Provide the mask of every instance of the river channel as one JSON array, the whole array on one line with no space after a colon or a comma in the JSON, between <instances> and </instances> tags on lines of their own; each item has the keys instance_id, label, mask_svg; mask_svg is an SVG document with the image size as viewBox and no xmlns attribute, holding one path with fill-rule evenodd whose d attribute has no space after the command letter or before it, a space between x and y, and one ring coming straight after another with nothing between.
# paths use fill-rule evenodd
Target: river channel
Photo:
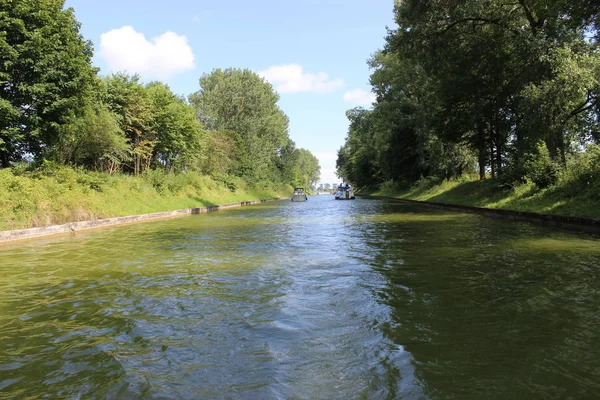
<instances>
[{"instance_id":1,"label":"river channel","mask_svg":"<svg viewBox=\"0 0 600 400\"><path fill-rule=\"evenodd\" d=\"M305 203L282 201L212 213L40 239L0 246L0 398L138 399L600 399L600 241L597 236L554 230L540 226L371 199L339 202L328 196L313 196Z\"/></svg>"}]
</instances>

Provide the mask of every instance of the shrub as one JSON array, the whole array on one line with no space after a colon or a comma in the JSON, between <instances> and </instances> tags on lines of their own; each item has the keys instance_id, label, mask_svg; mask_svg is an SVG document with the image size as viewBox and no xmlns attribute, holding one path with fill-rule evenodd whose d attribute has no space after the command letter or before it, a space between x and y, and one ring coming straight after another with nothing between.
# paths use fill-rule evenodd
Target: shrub
<instances>
[{"instance_id":1,"label":"shrub","mask_svg":"<svg viewBox=\"0 0 600 400\"><path fill-rule=\"evenodd\" d=\"M413 188L418 189L425 190L430 189L439 184L444 180L436 176L429 176L425 177L421 176L417 182L413 185Z\"/></svg>"},{"instance_id":2,"label":"shrub","mask_svg":"<svg viewBox=\"0 0 600 400\"><path fill-rule=\"evenodd\" d=\"M381 192L388 193L396 191L397 188L393 181L389 180L380 184L379 189Z\"/></svg>"},{"instance_id":3,"label":"shrub","mask_svg":"<svg viewBox=\"0 0 600 400\"><path fill-rule=\"evenodd\" d=\"M550 158L547 148L544 144L540 143L537 147L537 152L529 155L524 165L525 173L525 177L529 179L541 189L554 185L558 182L559 175L561 171L561 166Z\"/></svg>"},{"instance_id":4,"label":"shrub","mask_svg":"<svg viewBox=\"0 0 600 400\"><path fill-rule=\"evenodd\" d=\"M142 177L145 181L151 185L159 193L164 193L165 190L168 190L166 184L166 175L165 171L148 169L143 172Z\"/></svg>"},{"instance_id":5,"label":"shrub","mask_svg":"<svg viewBox=\"0 0 600 400\"><path fill-rule=\"evenodd\" d=\"M590 144L585 147L582 152L570 156L567 160L567 167L559 174L559 185L574 195L584 192L596 198L600 196L600 145Z\"/></svg>"},{"instance_id":6,"label":"shrub","mask_svg":"<svg viewBox=\"0 0 600 400\"><path fill-rule=\"evenodd\" d=\"M214 174L213 179L217 182L223 184L228 190L232 192L236 192L236 190L243 189L245 188L245 184L241 178L227 174ZM264 183L258 183L254 186L257 188ZM272 187L272 184L268 183L267 186Z\"/></svg>"}]
</instances>

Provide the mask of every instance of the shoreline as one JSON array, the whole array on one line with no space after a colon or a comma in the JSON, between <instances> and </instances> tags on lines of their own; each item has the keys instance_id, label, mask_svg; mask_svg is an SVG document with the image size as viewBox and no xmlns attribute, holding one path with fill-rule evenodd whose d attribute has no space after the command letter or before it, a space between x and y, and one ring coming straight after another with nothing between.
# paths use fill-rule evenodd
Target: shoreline
<instances>
[{"instance_id":1,"label":"shoreline","mask_svg":"<svg viewBox=\"0 0 600 400\"><path fill-rule=\"evenodd\" d=\"M367 195L362 196L378 199L383 199L412 204L425 206L447 210L479 214L484 216L508 219L518 221L534 223L566 230L573 230L591 233L600 233L600 219L596 218L570 216L554 214L546 214L524 211L520 211L505 209L498 209L433 202L407 199L385 196Z\"/></svg>"},{"instance_id":2,"label":"shoreline","mask_svg":"<svg viewBox=\"0 0 600 400\"><path fill-rule=\"evenodd\" d=\"M20 240L32 239L93 229L134 223L201 214L232 208L247 206L257 204L285 199L288 197L280 197L278 198L273 198L245 201L238 202L220 205L209 206L143 214L99 219L95 220L71 222L59 225L54 225L43 227L36 227L14 230L0 231L0 245L6 243L13 243Z\"/></svg>"}]
</instances>

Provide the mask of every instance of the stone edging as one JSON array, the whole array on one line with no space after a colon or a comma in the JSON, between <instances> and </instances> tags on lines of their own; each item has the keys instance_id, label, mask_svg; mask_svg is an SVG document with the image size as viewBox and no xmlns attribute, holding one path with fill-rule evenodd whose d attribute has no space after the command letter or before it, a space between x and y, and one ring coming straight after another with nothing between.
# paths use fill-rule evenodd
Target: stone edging
<instances>
[{"instance_id":1,"label":"stone edging","mask_svg":"<svg viewBox=\"0 0 600 400\"><path fill-rule=\"evenodd\" d=\"M374 198L391 200L405 203L421 205L449 210L480 214L485 216L498 217L514 220L537 223L563 229L583 231L594 233L600 233L600 219L549 214L545 214L530 212L501 209L496 209L440 203L405 199L382 196L368 196Z\"/></svg>"},{"instance_id":2,"label":"stone edging","mask_svg":"<svg viewBox=\"0 0 600 400\"><path fill-rule=\"evenodd\" d=\"M89 229L111 226L156 219L177 217L186 215L199 214L231 208L245 206L283 199L288 197L284 197L240 202L228 204L211 206L145 214L110 218L87 221L72 222L66 224L43 227L38 227L15 230L4 231L0 231L0 243L10 242L19 240L72 232Z\"/></svg>"}]
</instances>

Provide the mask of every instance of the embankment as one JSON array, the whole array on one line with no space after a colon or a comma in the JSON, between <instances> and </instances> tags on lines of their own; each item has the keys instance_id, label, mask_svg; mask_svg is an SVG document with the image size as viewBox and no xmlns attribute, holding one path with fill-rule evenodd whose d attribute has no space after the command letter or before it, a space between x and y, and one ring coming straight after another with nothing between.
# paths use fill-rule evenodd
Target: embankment
<instances>
[{"instance_id":1,"label":"embankment","mask_svg":"<svg viewBox=\"0 0 600 400\"><path fill-rule=\"evenodd\" d=\"M237 177L224 177L219 180L193 173L179 174L168 174L155 171L138 177L116 174L110 175L60 167L49 170L40 170L19 174L10 169L0 170L0 231L15 231L32 228L35 236L49 234L55 231L69 231L98 226L185 214L198 213L287 196L292 192L292 186L264 184L249 185ZM18 237L20 234L6 234L10 237Z\"/></svg>"},{"instance_id":2,"label":"embankment","mask_svg":"<svg viewBox=\"0 0 600 400\"><path fill-rule=\"evenodd\" d=\"M228 204L161 212L156 213L109 218L87 221L83 221L73 222L65 224L5 231L0 231L0 243L58 234L125 224L160 219L178 217L188 215L199 214L231 208L252 205L281 199L279 198L272 198L270 199L265 199L239 202Z\"/></svg>"},{"instance_id":3,"label":"embankment","mask_svg":"<svg viewBox=\"0 0 600 400\"><path fill-rule=\"evenodd\" d=\"M521 185L506 188L499 185L497 181L489 180L480 181L469 177L463 177L458 179L439 182L423 180L409 189L403 190L384 185L376 190L364 190L358 194L376 197L382 197L440 208L532 222L563 228L594 232L600 232L600 200L595 196L593 191L577 190L567 186L557 186L541 189L529 182Z\"/></svg>"}]
</instances>

